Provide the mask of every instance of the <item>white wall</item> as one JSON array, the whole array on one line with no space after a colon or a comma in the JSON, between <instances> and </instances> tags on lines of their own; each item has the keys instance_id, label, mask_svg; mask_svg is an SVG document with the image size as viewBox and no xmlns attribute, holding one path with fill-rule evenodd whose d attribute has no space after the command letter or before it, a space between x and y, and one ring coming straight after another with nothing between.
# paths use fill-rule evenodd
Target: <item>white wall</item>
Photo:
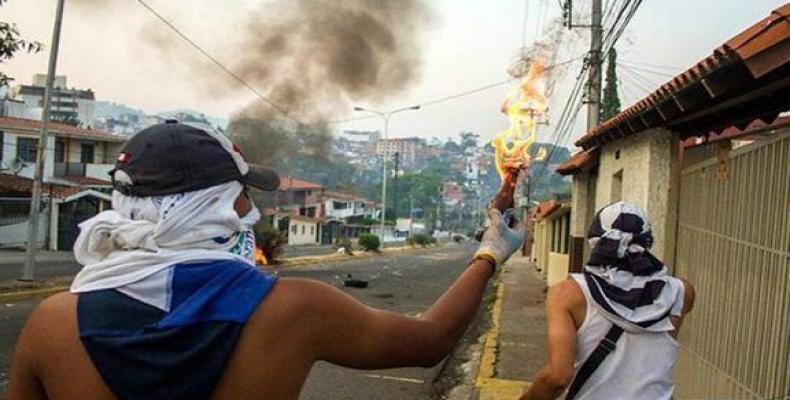
<instances>
[{"instance_id":1,"label":"white wall","mask_svg":"<svg viewBox=\"0 0 790 400\"><path fill-rule=\"evenodd\" d=\"M27 240L27 231L29 222L25 221L17 224L0 226L0 248L7 248L11 247L16 248L20 248L24 247ZM47 218L45 213L41 213L39 219L38 242L40 247L44 247L47 230L46 222Z\"/></svg>"},{"instance_id":2,"label":"white wall","mask_svg":"<svg viewBox=\"0 0 790 400\"><path fill-rule=\"evenodd\" d=\"M114 164L86 164L85 176L97 179L108 181L110 180L109 172L114 168Z\"/></svg>"},{"instance_id":3,"label":"white wall","mask_svg":"<svg viewBox=\"0 0 790 400\"><path fill-rule=\"evenodd\" d=\"M614 176L622 170L621 199L634 204L646 210L651 221L654 239L653 253L669 264L675 243L675 228L679 171L679 142L677 136L668 130L658 128L648 130L626 138L604 145L601 151L599 169L596 188L595 205L596 210L614 201L612 191L613 186L617 186Z\"/></svg>"},{"instance_id":4,"label":"white wall","mask_svg":"<svg viewBox=\"0 0 790 400\"><path fill-rule=\"evenodd\" d=\"M317 236L316 232L321 229L318 223L310 221L305 221L293 218L289 219L288 244L291 245L297 245L318 244L316 237L320 237L320 231Z\"/></svg>"}]
</instances>

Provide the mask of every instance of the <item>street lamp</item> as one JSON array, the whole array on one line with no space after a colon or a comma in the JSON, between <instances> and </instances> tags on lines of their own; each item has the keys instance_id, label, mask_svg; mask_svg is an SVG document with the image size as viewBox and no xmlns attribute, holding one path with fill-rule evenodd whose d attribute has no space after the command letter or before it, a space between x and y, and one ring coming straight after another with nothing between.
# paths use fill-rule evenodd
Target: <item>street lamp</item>
<instances>
[{"instance_id":1,"label":"street lamp","mask_svg":"<svg viewBox=\"0 0 790 400\"><path fill-rule=\"evenodd\" d=\"M382 197L382 208L380 226L380 240L383 246L384 242L384 226L386 214L386 206L387 168L388 152L389 144L387 143L388 137L388 127L391 116L397 113L407 111L415 111L420 109L419 105L402 108L385 112L359 107L353 107L354 111L361 112L367 112L375 114L383 118L384 122L384 133L383 137L384 143L383 160Z\"/></svg>"}]
</instances>

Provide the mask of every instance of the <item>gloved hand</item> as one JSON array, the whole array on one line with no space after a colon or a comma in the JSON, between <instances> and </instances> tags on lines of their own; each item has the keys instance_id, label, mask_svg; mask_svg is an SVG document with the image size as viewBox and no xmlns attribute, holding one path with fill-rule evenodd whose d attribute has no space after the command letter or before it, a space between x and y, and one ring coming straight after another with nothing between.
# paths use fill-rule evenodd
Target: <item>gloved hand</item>
<instances>
[{"instance_id":1,"label":"gloved hand","mask_svg":"<svg viewBox=\"0 0 790 400\"><path fill-rule=\"evenodd\" d=\"M523 239L523 225L518 222L516 228L508 227L507 222L503 218L502 213L497 209L492 207L488 212L488 220L489 224L482 237L480 245L473 258L484 257L492 258L497 266L504 262L521 246Z\"/></svg>"}]
</instances>

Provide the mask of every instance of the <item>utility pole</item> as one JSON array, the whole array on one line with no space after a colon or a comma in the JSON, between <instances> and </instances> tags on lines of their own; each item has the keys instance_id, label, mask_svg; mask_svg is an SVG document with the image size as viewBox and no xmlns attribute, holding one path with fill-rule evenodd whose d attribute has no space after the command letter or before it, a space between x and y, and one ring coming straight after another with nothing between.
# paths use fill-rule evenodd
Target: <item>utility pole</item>
<instances>
[{"instance_id":1,"label":"utility pole","mask_svg":"<svg viewBox=\"0 0 790 400\"><path fill-rule=\"evenodd\" d=\"M588 80L587 107L588 114L587 123L587 132L591 131L599 124L601 96L602 76L602 38L603 34L602 23L602 0L592 0L591 27L591 47L588 56L589 67L590 69Z\"/></svg>"},{"instance_id":2,"label":"utility pole","mask_svg":"<svg viewBox=\"0 0 790 400\"><path fill-rule=\"evenodd\" d=\"M32 281L34 277L35 254L37 249L37 242L42 185L48 134L48 125L50 117L51 100L55 77L64 5L65 0L58 0L52 38L43 107L40 134L37 149L35 172L32 190L29 221L27 233L26 256L20 280L25 281Z\"/></svg>"},{"instance_id":3,"label":"utility pole","mask_svg":"<svg viewBox=\"0 0 790 400\"><path fill-rule=\"evenodd\" d=\"M394 193L398 194L398 183L399 167L400 155L397 150L394 154L394 170L393 185L393 189ZM399 210L399 204L396 197L393 201L393 211L395 215L397 221Z\"/></svg>"},{"instance_id":4,"label":"utility pole","mask_svg":"<svg viewBox=\"0 0 790 400\"><path fill-rule=\"evenodd\" d=\"M603 37L602 16L602 0L591 0L591 18L590 25L578 25L573 23L573 0L566 0L563 4L563 12L564 24L568 29L581 28L590 28L591 32L591 46L586 61L589 71L586 97L585 101L588 110L587 127L588 132L593 129L599 124L602 80L602 41Z\"/></svg>"},{"instance_id":5,"label":"utility pole","mask_svg":"<svg viewBox=\"0 0 790 400\"><path fill-rule=\"evenodd\" d=\"M354 111L363 112L367 112L375 114L383 118L384 122L383 149L383 157L382 161L383 166L382 177L382 206L380 226L380 241L383 246L384 240L384 230L386 215L387 193L387 163L389 155L388 152L389 143L388 139L389 121L392 115L400 112L409 111L415 111L420 109L419 105L393 110L394 111L385 112L359 107L353 107Z\"/></svg>"}]
</instances>

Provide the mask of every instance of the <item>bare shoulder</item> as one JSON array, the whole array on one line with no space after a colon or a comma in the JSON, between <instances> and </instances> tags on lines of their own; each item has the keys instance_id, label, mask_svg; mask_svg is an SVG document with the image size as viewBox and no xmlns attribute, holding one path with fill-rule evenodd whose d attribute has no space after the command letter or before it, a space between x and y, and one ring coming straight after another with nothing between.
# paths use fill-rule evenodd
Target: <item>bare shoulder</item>
<instances>
[{"instance_id":1,"label":"bare shoulder","mask_svg":"<svg viewBox=\"0 0 790 400\"><path fill-rule=\"evenodd\" d=\"M549 289L547 299L547 307L549 312L565 312L570 314L573 320L576 329L580 328L586 317L586 300L582 290L573 278L569 277L553 285Z\"/></svg>"},{"instance_id":2,"label":"bare shoulder","mask_svg":"<svg viewBox=\"0 0 790 400\"><path fill-rule=\"evenodd\" d=\"M580 286L571 278L569 277L551 286L549 289L547 298L550 303L561 304L567 307L572 307L585 304L585 298Z\"/></svg>"},{"instance_id":3,"label":"bare shoulder","mask_svg":"<svg viewBox=\"0 0 790 400\"><path fill-rule=\"evenodd\" d=\"M44 299L34 310L31 314L28 320L28 325L35 328L35 332L45 332L49 331L49 327L62 327L66 325L74 325L76 322L76 307L78 296L67 292L62 292Z\"/></svg>"},{"instance_id":4,"label":"bare shoulder","mask_svg":"<svg viewBox=\"0 0 790 400\"><path fill-rule=\"evenodd\" d=\"M696 297L696 294L694 286L690 281L684 278L678 278L682 283L684 287L684 301L683 312L684 314L689 312L693 309Z\"/></svg>"}]
</instances>

